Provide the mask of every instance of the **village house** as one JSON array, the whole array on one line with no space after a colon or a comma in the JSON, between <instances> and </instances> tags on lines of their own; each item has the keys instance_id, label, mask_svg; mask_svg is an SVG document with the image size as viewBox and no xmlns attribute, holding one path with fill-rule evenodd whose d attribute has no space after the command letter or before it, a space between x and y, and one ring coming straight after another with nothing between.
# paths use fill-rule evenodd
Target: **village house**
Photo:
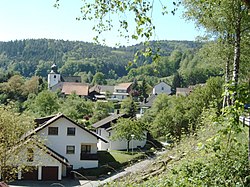
<instances>
[{"instance_id":1,"label":"village house","mask_svg":"<svg viewBox=\"0 0 250 187\"><path fill-rule=\"evenodd\" d=\"M129 97L130 94L132 90L132 85L133 83L131 82L129 83L121 83L115 86L114 85L114 90L112 94L112 97L110 97L114 100L122 100L128 97Z\"/></svg>"},{"instance_id":2,"label":"village house","mask_svg":"<svg viewBox=\"0 0 250 187\"><path fill-rule=\"evenodd\" d=\"M106 142L100 139L97 145L99 151L100 150L126 150L127 148L127 141L125 140L113 140L111 139L112 135L114 135L115 132L112 125L116 124L118 119L121 118L128 118L129 116L125 114L113 114L99 121L92 125L92 127L96 129L96 133L106 139L109 142ZM144 147L146 143L147 137L147 132L144 132L145 136L145 138L141 140L136 140L130 141L130 143L129 147L131 148Z\"/></svg>"},{"instance_id":3,"label":"village house","mask_svg":"<svg viewBox=\"0 0 250 187\"><path fill-rule=\"evenodd\" d=\"M198 84L194 85L190 85L186 88L176 88L176 96L182 96L180 95L184 96L187 96L196 88L200 86L201 87L206 85L204 84Z\"/></svg>"},{"instance_id":4,"label":"village house","mask_svg":"<svg viewBox=\"0 0 250 187\"><path fill-rule=\"evenodd\" d=\"M94 132L88 130L81 125L78 124L62 114L57 114L57 115L36 119L37 127L31 132L22 139L32 140L33 135L38 136L42 141L42 143L37 143L37 146L33 147L26 146L19 152L22 163L34 169L29 172L22 172L21 169L18 173L18 179L39 180L59 180L70 175L70 171L81 168L98 168L97 146L98 140L102 140L103 142L108 143L106 140Z\"/></svg>"},{"instance_id":5,"label":"village house","mask_svg":"<svg viewBox=\"0 0 250 187\"><path fill-rule=\"evenodd\" d=\"M147 110L152 107L153 104L155 100L159 94L165 94L170 95L172 94L171 87L172 86L170 86L164 82L161 81L160 83L156 84L153 88L150 96L142 102L139 105L139 109L137 114L136 115L137 119L138 118L142 117L146 110Z\"/></svg>"},{"instance_id":6,"label":"village house","mask_svg":"<svg viewBox=\"0 0 250 187\"><path fill-rule=\"evenodd\" d=\"M160 83L154 86L152 92L153 95L161 94L165 93L164 94L170 95L172 93L171 88L171 86L170 86L164 82L160 82Z\"/></svg>"},{"instance_id":7,"label":"village house","mask_svg":"<svg viewBox=\"0 0 250 187\"><path fill-rule=\"evenodd\" d=\"M140 112L136 114L136 118L140 118L144 115L145 111L152 107L153 104L158 95L154 95L154 94L150 96L144 101L139 104L139 108L138 112Z\"/></svg>"},{"instance_id":8,"label":"village house","mask_svg":"<svg viewBox=\"0 0 250 187\"><path fill-rule=\"evenodd\" d=\"M193 88L176 88L176 96L186 96L190 94L192 92Z\"/></svg>"}]
</instances>

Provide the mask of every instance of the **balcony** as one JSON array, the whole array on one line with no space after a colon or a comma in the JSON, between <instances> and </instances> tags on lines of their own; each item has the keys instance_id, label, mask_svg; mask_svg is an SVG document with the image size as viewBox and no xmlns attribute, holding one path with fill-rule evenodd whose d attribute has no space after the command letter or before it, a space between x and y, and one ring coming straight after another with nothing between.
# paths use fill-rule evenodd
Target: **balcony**
<instances>
[{"instance_id":1,"label":"balcony","mask_svg":"<svg viewBox=\"0 0 250 187\"><path fill-rule=\"evenodd\" d=\"M98 160L98 158L97 154L93 154L87 153L83 152L85 153L81 153L80 156L80 160Z\"/></svg>"}]
</instances>

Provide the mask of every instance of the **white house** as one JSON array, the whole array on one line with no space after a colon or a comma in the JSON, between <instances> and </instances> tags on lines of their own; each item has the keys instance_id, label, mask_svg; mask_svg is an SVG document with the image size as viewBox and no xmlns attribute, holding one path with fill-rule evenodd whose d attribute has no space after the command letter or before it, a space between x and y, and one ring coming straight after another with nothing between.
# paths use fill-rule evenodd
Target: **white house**
<instances>
[{"instance_id":1,"label":"white house","mask_svg":"<svg viewBox=\"0 0 250 187\"><path fill-rule=\"evenodd\" d=\"M152 107L153 104L158 95L155 95L153 94L151 95L144 101L139 104L139 113L136 114L136 117L137 119L142 117L146 111L147 110Z\"/></svg>"},{"instance_id":2,"label":"white house","mask_svg":"<svg viewBox=\"0 0 250 187\"><path fill-rule=\"evenodd\" d=\"M97 143L100 138L103 142L107 142L106 140L94 132L88 130L82 126L76 123L64 115L62 114L57 114L57 115L44 118L37 119L36 122L38 122L38 127L28 135L24 138L28 139L33 137L31 136L35 134L40 137L40 139L44 140L43 144L46 144L42 147L38 143L36 147L29 148L29 146L25 146L19 154L21 154L23 159L25 159L21 162L33 167L33 171L28 174L22 173L20 170L18 174L18 179L26 179L49 180L60 180L64 177L67 176L72 169L85 168L94 168L98 167L97 148Z\"/></svg>"},{"instance_id":3,"label":"white house","mask_svg":"<svg viewBox=\"0 0 250 187\"><path fill-rule=\"evenodd\" d=\"M114 87L114 91L112 97L112 99L117 100L122 100L128 97L129 97L130 91L131 91L132 83L132 82L128 83L121 83L115 86Z\"/></svg>"},{"instance_id":4,"label":"white house","mask_svg":"<svg viewBox=\"0 0 250 187\"><path fill-rule=\"evenodd\" d=\"M127 148L127 141L125 140L111 140L110 138L115 132L113 128L112 129L112 124L115 124L119 118L125 118L129 117L125 114L113 114L99 121L92 125L95 128L98 135L101 136L107 140L109 141L107 142L102 141L104 140L99 139L99 141L97 145L99 151L100 150L126 150ZM130 143L129 147L131 148L144 147L146 143L147 137L147 132L145 132L145 138L142 140L137 140L133 139Z\"/></svg>"},{"instance_id":5,"label":"white house","mask_svg":"<svg viewBox=\"0 0 250 187\"><path fill-rule=\"evenodd\" d=\"M167 84L164 82L160 82L160 83L154 86L152 93L154 95L160 94L164 93L169 95L170 93L171 95L171 87Z\"/></svg>"}]
</instances>

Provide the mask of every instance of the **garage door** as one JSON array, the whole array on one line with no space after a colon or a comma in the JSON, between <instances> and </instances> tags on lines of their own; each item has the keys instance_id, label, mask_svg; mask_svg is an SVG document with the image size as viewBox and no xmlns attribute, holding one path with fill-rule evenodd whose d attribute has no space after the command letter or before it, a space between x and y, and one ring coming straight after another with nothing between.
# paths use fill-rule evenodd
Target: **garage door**
<instances>
[{"instance_id":1,"label":"garage door","mask_svg":"<svg viewBox=\"0 0 250 187\"><path fill-rule=\"evenodd\" d=\"M22 175L22 179L25 180L37 180L38 178L38 171L36 167L29 167L27 172L23 172Z\"/></svg>"},{"instance_id":2,"label":"garage door","mask_svg":"<svg viewBox=\"0 0 250 187\"><path fill-rule=\"evenodd\" d=\"M54 167L50 166L46 167L47 166L43 166L42 169L42 180L58 180L58 167L56 166L52 166Z\"/></svg>"}]
</instances>

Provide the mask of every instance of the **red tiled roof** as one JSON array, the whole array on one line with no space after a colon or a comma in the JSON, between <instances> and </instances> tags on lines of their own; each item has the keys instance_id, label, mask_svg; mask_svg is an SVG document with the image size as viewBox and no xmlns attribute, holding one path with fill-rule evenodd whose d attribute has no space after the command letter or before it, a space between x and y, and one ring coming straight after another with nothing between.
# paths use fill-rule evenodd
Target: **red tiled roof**
<instances>
[{"instance_id":1,"label":"red tiled roof","mask_svg":"<svg viewBox=\"0 0 250 187\"><path fill-rule=\"evenodd\" d=\"M75 93L77 95L82 96L86 96L88 95L89 87L88 85L81 83L80 83L64 82L62 86L62 93L66 94L67 95L71 95L69 94Z\"/></svg>"}]
</instances>

